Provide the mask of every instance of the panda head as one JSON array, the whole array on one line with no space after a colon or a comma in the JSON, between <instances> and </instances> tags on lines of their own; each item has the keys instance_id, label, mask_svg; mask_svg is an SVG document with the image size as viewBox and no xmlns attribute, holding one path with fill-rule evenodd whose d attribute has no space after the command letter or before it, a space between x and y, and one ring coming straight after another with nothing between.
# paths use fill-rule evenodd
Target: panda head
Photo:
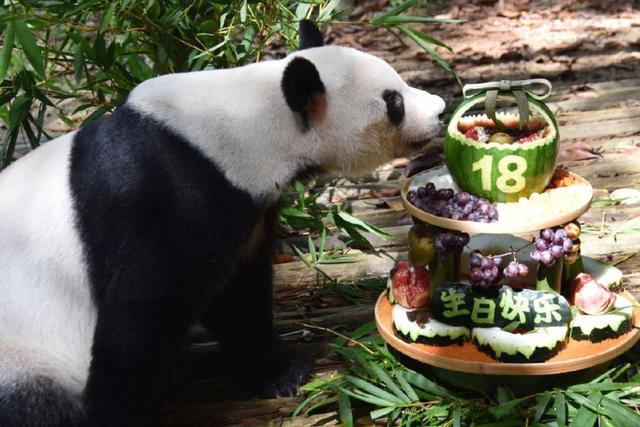
<instances>
[{"instance_id":1,"label":"panda head","mask_svg":"<svg viewBox=\"0 0 640 427\"><path fill-rule=\"evenodd\" d=\"M388 63L376 57L354 49L335 46L323 46L322 35L311 21L300 21L300 51L289 56L282 76L281 87L286 103L295 117L300 132L310 143L310 157L325 171L348 173L359 173L373 168L396 157L409 156L423 150L430 139L436 135L440 127L439 117L445 106L442 98L408 86Z\"/></svg>"}]
</instances>

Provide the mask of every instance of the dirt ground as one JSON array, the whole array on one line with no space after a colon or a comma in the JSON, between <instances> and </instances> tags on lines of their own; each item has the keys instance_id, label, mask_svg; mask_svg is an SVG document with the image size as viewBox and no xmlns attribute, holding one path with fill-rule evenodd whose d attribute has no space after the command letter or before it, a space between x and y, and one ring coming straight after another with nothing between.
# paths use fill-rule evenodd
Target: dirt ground
<instances>
[{"instance_id":1,"label":"dirt ground","mask_svg":"<svg viewBox=\"0 0 640 427\"><path fill-rule=\"evenodd\" d=\"M638 77L640 69L640 1L510 0L434 0L429 7L429 13L435 17L468 19L465 23L419 25L415 27L430 34L450 45L452 52L438 47L438 51L452 65L464 83L494 80L545 77L554 83L563 82L571 83L604 81ZM330 42L355 47L379 56L391 63L410 84L438 93L446 98L460 94L461 90L452 77L435 63L421 48L410 42L405 44L384 29L358 25L337 25L329 26L327 32ZM353 18L375 15L389 3L382 0L367 0L359 3L354 10Z\"/></svg>"}]
</instances>

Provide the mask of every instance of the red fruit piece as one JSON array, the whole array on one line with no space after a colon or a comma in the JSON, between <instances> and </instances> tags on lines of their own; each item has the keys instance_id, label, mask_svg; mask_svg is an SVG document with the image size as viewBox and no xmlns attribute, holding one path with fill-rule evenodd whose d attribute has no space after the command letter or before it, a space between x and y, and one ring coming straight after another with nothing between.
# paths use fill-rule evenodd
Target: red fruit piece
<instances>
[{"instance_id":1,"label":"red fruit piece","mask_svg":"<svg viewBox=\"0 0 640 427\"><path fill-rule=\"evenodd\" d=\"M601 314L608 311L615 301L616 294L594 280L588 274L581 277L579 275L574 282L579 282L576 284L575 303L581 311L587 314ZM587 281L590 277L592 279Z\"/></svg>"},{"instance_id":2,"label":"red fruit piece","mask_svg":"<svg viewBox=\"0 0 640 427\"><path fill-rule=\"evenodd\" d=\"M407 308L417 308L427 306L430 294L430 278L428 270L423 267L411 267L407 261L401 261L397 263L395 275L392 278L392 292L398 303Z\"/></svg>"},{"instance_id":3,"label":"red fruit piece","mask_svg":"<svg viewBox=\"0 0 640 427\"><path fill-rule=\"evenodd\" d=\"M579 273L571 284L569 299L570 304L575 304L575 294L583 288L585 284L590 283L588 282L594 281L593 277L587 273Z\"/></svg>"},{"instance_id":4,"label":"red fruit piece","mask_svg":"<svg viewBox=\"0 0 640 427\"><path fill-rule=\"evenodd\" d=\"M521 138L517 141L517 142L521 144L527 143L535 140L540 138L540 133L538 132L534 132L529 135Z\"/></svg>"},{"instance_id":5,"label":"red fruit piece","mask_svg":"<svg viewBox=\"0 0 640 427\"><path fill-rule=\"evenodd\" d=\"M464 133L465 137L478 141L479 139L478 134L475 128L471 128Z\"/></svg>"}]
</instances>

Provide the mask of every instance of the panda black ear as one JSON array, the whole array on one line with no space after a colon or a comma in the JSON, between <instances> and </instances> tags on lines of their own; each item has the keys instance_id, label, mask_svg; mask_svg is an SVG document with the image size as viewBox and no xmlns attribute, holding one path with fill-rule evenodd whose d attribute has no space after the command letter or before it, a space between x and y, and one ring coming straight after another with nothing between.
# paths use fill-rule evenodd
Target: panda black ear
<instances>
[{"instance_id":1,"label":"panda black ear","mask_svg":"<svg viewBox=\"0 0 640 427\"><path fill-rule=\"evenodd\" d=\"M306 126L310 119L319 119L324 113L326 107L325 88L318 71L312 62L300 56L295 56L286 67L283 74L281 85L282 90L286 101L291 110L302 115Z\"/></svg>"},{"instance_id":2,"label":"panda black ear","mask_svg":"<svg viewBox=\"0 0 640 427\"><path fill-rule=\"evenodd\" d=\"M299 46L299 50L316 47L320 47L324 45L323 37L322 34L318 28L313 22L309 20L304 19L299 22L299 33L300 37Z\"/></svg>"}]
</instances>

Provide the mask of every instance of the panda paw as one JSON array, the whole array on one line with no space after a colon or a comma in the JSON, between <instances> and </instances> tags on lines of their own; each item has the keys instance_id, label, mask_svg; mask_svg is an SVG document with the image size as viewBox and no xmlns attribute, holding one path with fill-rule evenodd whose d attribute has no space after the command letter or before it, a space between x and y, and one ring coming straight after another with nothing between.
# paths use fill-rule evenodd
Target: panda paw
<instances>
[{"instance_id":1,"label":"panda paw","mask_svg":"<svg viewBox=\"0 0 640 427\"><path fill-rule=\"evenodd\" d=\"M282 342L276 341L271 350L269 360L270 362L264 380L262 390L262 394L266 397L273 397L294 396L298 391L300 386L309 381L313 370L313 365L305 356L296 351L286 347Z\"/></svg>"}]
</instances>

